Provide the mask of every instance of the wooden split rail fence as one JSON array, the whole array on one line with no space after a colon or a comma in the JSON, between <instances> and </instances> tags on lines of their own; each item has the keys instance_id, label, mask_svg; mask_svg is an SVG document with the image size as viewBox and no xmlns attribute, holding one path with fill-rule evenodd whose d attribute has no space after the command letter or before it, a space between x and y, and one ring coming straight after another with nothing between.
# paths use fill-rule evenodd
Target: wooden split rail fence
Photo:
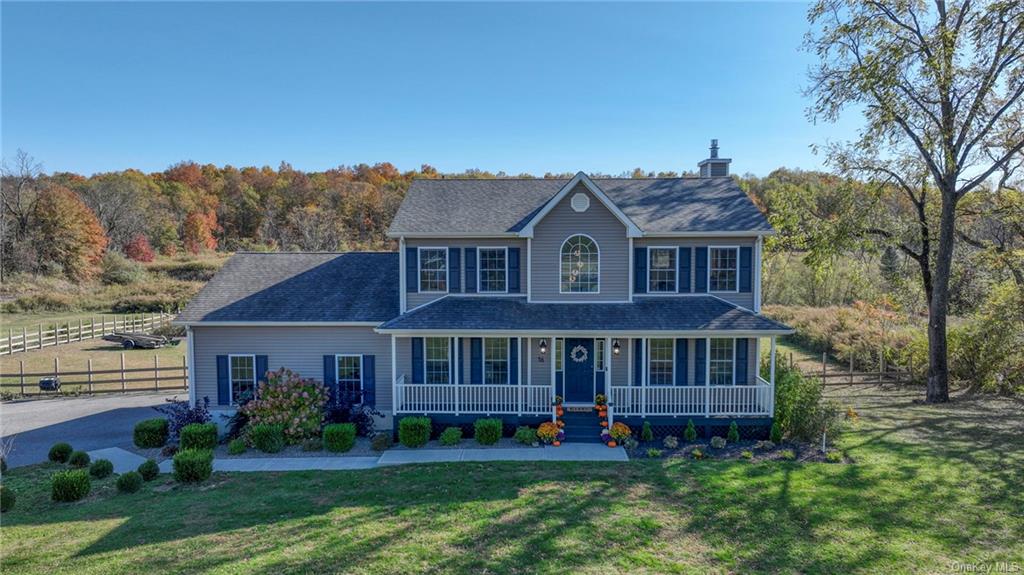
<instances>
[{"instance_id":1,"label":"wooden split rail fence","mask_svg":"<svg viewBox=\"0 0 1024 575\"><path fill-rule=\"evenodd\" d=\"M160 365L159 356L153 355L153 365L149 367L125 368L125 356L122 352L120 359L120 369L93 370L92 359L87 360L86 370L63 370L59 358L54 359L53 370L44 372L25 372L23 361L19 362L19 371L3 373L0 385L0 392L25 396L42 395L58 395L64 393L120 393L134 391L167 391L188 389L188 372L185 360L182 356L180 365ZM40 378L59 377L61 390L57 392L40 390L38 384Z\"/></svg>"},{"instance_id":2,"label":"wooden split rail fence","mask_svg":"<svg viewBox=\"0 0 1024 575\"><path fill-rule=\"evenodd\" d=\"M848 370L832 366L830 370L827 353L822 352L821 371L806 371L802 372L804 376L820 379L822 386L869 385L875 385L886 383L904 384L913 382L913 364L903 367L888 365L883 355L879 362L878 371L855 371L854 360L850 357ZM794 366L793 354L789 353L789 360L790 369Z\"/></svg>"},{"instance_id":3,"label":"wooden split rail fence","mask_svg":"<svg viewBox=\"0 0 1024 575\"><path fill-rule=\"evenodd\" d=\"M0 355L6 355L97 338L116 332L148 332L169 323L176 316L166 313L156 314L147 314L119 315L81 318L76 322L65 322L57 323L46 329L42 323L34 328L23 327L17 330L10 327L0 339Z\"/></svg>"}]
</instances>

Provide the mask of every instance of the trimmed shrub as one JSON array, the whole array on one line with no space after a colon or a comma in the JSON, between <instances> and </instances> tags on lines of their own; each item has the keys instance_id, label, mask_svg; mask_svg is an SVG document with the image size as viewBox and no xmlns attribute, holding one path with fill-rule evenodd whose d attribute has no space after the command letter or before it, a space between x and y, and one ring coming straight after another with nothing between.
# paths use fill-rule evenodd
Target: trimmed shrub
<instances>
[{"instance_id":1,"label":"trimmed shrub","mask_svg":"<svg viewBox=\"0 0 1024 575\"><path fill-rule=\"evenodd\" d=\"M168 420L164 418L155 418L141 421L135 425L133 433L133 441L136 446L140 448L156 448L163 447L167 441L169 434Z\"/></svg>"},{"instance_id":2,"label":"trimmed shrub","mask_svg":"<svg viewBox=\"0 0 1024 575\"><path fill-rule=\"evenodd\" d=\"M180 449L187 449L211 450L215 448L217 444L217 426L213 423L192 423L183 427L180 432Z\"/></svg>"},{"instance_id":3,"label":"trimmed shrub","mask_svg":"<svg viewBox=\"0 0 1024 575\"><path fill-rule=\"evenodd\" d=\"M662 456L662 450L655 448L648 448L646 454L648 458L658 458Z\"/></svg>"},{"instance_id":4,"label":"trimmed shrub","mask_svg":"<svg viewBox=\"0 0 1024 575\"><path fill-rule=\"evenodd\" d=\"M212 450L190 449L182 449L173 458L174 479L179 482L186 483L197 483L207 479L212 475L213 455Z\"/></svg>"},{"instance_id":5,"label":"trimmed shrub","mask_svg":"<svg viewBox=\"0 0 1024 575\"><path fill-rule=\"evenodd\" d=\"M702 459L705 457L705 453L699 448L694 448L690 453L691 457L698 460Z\"/></svg>"},{"instance_id":6,"label":"trimmed shrub","mask_svg":"<svg viewBox=\"0 0 1024 575\"><path fill-rule=\"evenodd\" d=\"M276 453L281 451L285 446L283 425L277 424L257 424L249 427L249 437L254 447L259 450L265 453Z\"/></svg>"},{"instance_id":7,"label":"trimmed shrub","mask_svg":"<svg viewBox=\"0 0 1024 575\"><path fill-rule=\"evenodd\" d=\"M72 446L67 443L61 442L53 445L50 449L48 455L49 460L56 463L66 463L73 452Z\"/></svg>"},{"instance_id":8,"label":"trimmed shrub","mask_svg":"<svg viewBox=\"0 0 1024 575\"><path fill-rule=\"evenodd\" d=\"M156 478L160 474L159 466L156 461L152 459L149 459L138 466L137 471L144 481L150 481Z\"/></svg>"},{"instance_id":9,"label":"trimmed shrub","mask_svg":"<svg viewBox=\"0 0 1024 575\"><path fill-rule=\"evenodd\" d=\"M794 451L790 449L786 449L779 452L779 458L785 460L795 460L796 456Z\"/></svg>"},{"instance_id":10,"label":"trimmed shrub","mask_svg":"<svg viewBox=\"0 0 1024 575\"><path fill-rule=\"evenodd\" d=\"M5 485L0 485L0 514L12 510L16 503L16 495L10 488Z\"/></svg>"},{"instance_id":11,"label":"trimmed shrub","mask_svg":"<svg viewBox=\"0 0 1024 575\"><path fill-rule=\"evenodd\" d=\"M781 443L782 439L782 431L779 423L776 419L771 425L770 434L770 441L776 444Z\"/></svg>"},{"instance_id":12,"label":"trimmed shrub","mask_svg":"<svg viewBox=\"0 0 1024 575\"><path fill-rule=\"evenodd\" d=\"M449 446L456 445L461 441L463 433L461 427L448 427L443 431L439 437L439 441L441 445Z\"/></svg>"},{"instance_id":13,"label":"trimmed shrub","mask_svg":"<svg viewBox=\"0 0 1024 575\"><path fill-rule=\"evenodd\" d=\"M141 474L134 471L130 471L119 476L116 481L117 490L123 493L133 493L138 491L141 487L144 480Z\"/></svg>"},{"instance_id":14,"label":"trimmed shrub","mask_svg":"<svg viewBox=\"0 0 1024 575\"><path fill-rule=\"evenodd\" d=\"M500 440L502 433L503 423L501 419L493 418L485 418L483 419L477 419L474 424L474 436L477 442L483 445L491 445L495 444Z\"/></svg>"},{"instance_id":15,"label":"trimmed shrub","mask_svg":"<svg viewBox=\"0 0 1024 575\"><path fill-rule=\"evenodd\" d=\"M431 418L423 416L413 416L401 419L399 423L399 441L402 445L412 448L421 447L426 444L429 439L431 431Z\"/></svg>"},{"instance_id":16,"label":"trimmed shrub","mask_svg":"<svg viewBox=\"0 0 1024 575\"><path fill-rule=\"evenodd\" d=\"M537 432L534 428L527 426L521 426L517 428L514 437L515 441L521 444L528 445L532 445L538 442Z\"/></svg>"},{"instance_id":17,"label":"trimmed shrub","mask_svg":"<svg viewBox=\"0 0 1024 575\"><path fill-rule=\"evenodd\" d=\"M241 438L232 439L228 446L227 452L232 455L236 455L244 453L248 449L245 443Z\"/></svg>"},{"instance_id":18,"label":"trimmed shrub","mask_svg":"<svg viewBox=\"0 0 1024 575\"><path fill-rule=\"evenodd\" d=\"M69 457L68 462L72 467L79 468L84 468L89 466L90 462L90 457L85 451L74 451Z\"/></svg>"},{"instance_id":19,"label":"trimmed shrub","mask_svg":"<svg viewBox=\"0 0 1024 575\"><path fill-rule=\"evenodd\" d=\"M712 448L719 449L723 449L726 445L726 439L719 436L713 436L710 440L710 444Z\"/></svg>"},{"instance_id":20,"label":"trimmed shrub","mask_svg":"<svg viewBox=\"0 0 1024 575\"><path fill-rule=\"evenodd\" d=\"M384 451L388 449L392 446L393 440L392 436L390 432L386 432L384 433L376 433L371 439L371 448L375 451Z\"/></svg>"},{"instance_id":21,"label":"trimmed shrub","mask_svg":"<svg viewBox=\"0 0 1024 575\"><path fill-rule=\"evenodd\" d=\"M88 473L84 469L73 470L59 471L52 476L51 483L51 496L53 501L66 502L78 501L90 493L91 485Z\"/></svg>"},{"instance_id":22,"label":"trimmed shrub","mask_svg":"<svg viewBox=\"0 0 1024 575\"><path fill-rule=\"evenodd\" d=\"M258 394L239 409L248 416L250 424L281 424L283 440L288 444L298 444L309 437L320 437L325 407L328 402L328 391L321 381L301 377L295 372L283 368L276 371L256 374L258 385Z\"/></svg>"},{"instance_id":23,"label":"trimmed shrub","mask_svg":"<svg viewBox=\"0 0 1024 575\"><path fill-rule=\"evenodd\" d=\"M663 444L666 449L674 449L678 448L679 442L677 437L669 435L664 438Z\"/></svg>"},{"instance_id":24,"label":"trimmed shrub","mask_svg":"<svg viewBox=\"0 0 1024 575\"><path fill-rule=\"evenodd\" d=\"M89 473L93 478L102 479L110 476L113 472L113 463L106 459L98 459L91 464L89 468Z\"/></svg>"},{"instance_id":25,"label":"trimmed shrub","mask_svg":"<svg viewBox=\"0 0 1024 575\"><path fill-rule=\"evenodd\" d=\"M697 432L694 424L692 419L689 419L686 428L684 432L684 437L687 442L692 442L696 441L697 437Z\"/></svg>"},{"instance_id":26,"label":"trimmed shrub","mask_svg":"<svg viewBox=\"0 0 1024 575\"><path fill-rule=\"evenodd\" d=\"M168 425L170 438L178 438L182 429L191 424L202 424L211 422L212 418L209 409L210 398L205 395L201 401L197 401L193 408L188 401L167 400L165 405L154 407L155 410L167 416Z\"/></svg>"},{"instance_id":27,"label":"trimmed shrub","mask_svg":"<svg viewBox=\"0 0 1024 575\"><path fill-rule=\"evenodd\" d=\"M642 426L641 435L641 440L645 442L653 441L654 437L652 428L650 422L644 421Z\"/></svg>"},{"instance_id":28,"label":"trimmed shrub","mask_svg":"<svg viewBox=\"0 0 1024 575\"><path fill-rule=\"evenodd\" d=\"M741 458L746 459L752 459L753 457L753 452L749 450L745 450L740 453Z\"/></svg>"},{"instance_id":29,"label":"trimmed shrub","mask_svg":"<svg viewBox=\"0 0 1024 575\"><path fill-rule=\"evenodd\" d=\"M732 421L729 426L726 438L729 443L737 443L740 439L737 423L734 421Z\"/></svg>"},{"instance_id":30,"label":"trimmed shrub","mask_svg":"<svg viewBox=\"0 0 1024 575\"><path fill-rule=\"evenodd\" d=\"M340 423L325 426L323 432L323 444L327 451L334 452L346 452L352 449L354 445L357 430L355 424L349 423Z\"/></svg>"}]
</instances>

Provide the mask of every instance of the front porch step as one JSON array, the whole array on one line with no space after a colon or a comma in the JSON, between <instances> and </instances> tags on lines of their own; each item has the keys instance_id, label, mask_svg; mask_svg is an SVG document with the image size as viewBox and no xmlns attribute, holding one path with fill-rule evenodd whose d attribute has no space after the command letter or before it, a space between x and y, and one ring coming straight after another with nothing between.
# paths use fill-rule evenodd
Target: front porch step
<instances>
[{"instance_id":1,"label":"front porch step","mask_svg":"<svg viewBox=\"0 0 1024 575\"><path fill-rule=\"evenodd\" d=\"M591 405L586 407L564 408L565 412L561 419L565 424L563 430L566 442L583 443L601 443L600 437L602 429L600 423L601 419Z\"/></svg>"}]
</instances>

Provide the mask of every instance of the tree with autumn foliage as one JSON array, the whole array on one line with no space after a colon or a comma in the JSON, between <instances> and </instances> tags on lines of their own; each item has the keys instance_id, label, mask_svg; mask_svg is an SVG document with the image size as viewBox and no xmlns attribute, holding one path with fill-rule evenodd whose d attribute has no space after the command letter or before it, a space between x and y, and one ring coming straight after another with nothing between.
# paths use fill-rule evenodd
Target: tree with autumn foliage
<instances>
[{"instance_id":1,"label":"tree with autumn foliage","mask_svg":"<svg viewBox=\"0 0 1024 575\"><path fill-rule=\"evenodd\" d=\"M196 211L189 214L185 219L182 230L182 238L186 250L193 254L198 254L204 251L215 250L217 246L217 240L213 235L217 227L216 212L210 211L204 212Z\"/></svg>"},{"instance_id":2,"label":"tree with autumn foliage","mask_svg":"<svg viewBox=\"0 0 1024 575\"><path fill-rule=\"evenodd\" d=\"M98 219L78 195L65 187L54 185L42 190L36 203L33 230L33 242L40 266L56 264L60 266L67 277L78 281L91 279L96 275L99 263L108 244L108 239Z\"/></svg>"},{"instance_id":3,"label":"tree with autumn foliage","mask_svg":"<svg viewBox=\"0 0 1024 575\"><path fill-rule=\"evenodd\" d=\"M142 262L150 262L154 260L155 254L153 249L148 239L145 235L137 234L131 241L124 245L124 252L127 257L135 261Z\"/></svg>"}]
</instances>

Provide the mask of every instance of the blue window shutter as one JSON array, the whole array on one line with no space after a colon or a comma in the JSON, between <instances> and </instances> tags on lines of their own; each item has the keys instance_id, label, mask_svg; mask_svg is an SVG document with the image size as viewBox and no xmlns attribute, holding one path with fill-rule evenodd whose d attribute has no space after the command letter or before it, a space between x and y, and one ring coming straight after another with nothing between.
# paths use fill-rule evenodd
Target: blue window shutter
<instances>
[{"instance_id":1,"label":"blue window shutter","mask_svg":"<svg viewBox=\"0 0 1024 575\"><path fill-rule=\"evenodd\" d=\"M739 292L751 292L751 283L752 247L740 247L739 254Z\"/></svg>"},{"instance_id":2,"label":"blue window shutter","mask_svg":"<svg viewBox=\"0 0 1024 575\"><path fill-rule=\"evenodd\" d=\"M687 247L680 247L678 257L679 270L678 291L682 293L689 293L691 290L691 248Z\"/></svg>"},{"instance_id":3,"label":"blue window shutter","mask_svg":"<svg viewBox=\"0 0 1024 575\"><path fill-rule=\"evenodd\" d=\"M465 375L465 368L464 370L465 362L463 356L463 338L456 338L456 343L458 351L457 382L462 385L466 384Z\"/></svg>"},{"instance_id":4,"label":"blue window shutter","mask_svg":"<svg viewBox=\"0 0 1024 575\"><path fill-rule=\"evenodd\" d=\"M468 293L474 293L477 291L476 248L468 247L465 250L465 291Z\"/></svg>"},{"instance_id":5,"label":"blue window shutter","mask_svg":"<svg viewBox=\"0 0 1024 575\"><path fill-rule=\"evenodd\" d=\"M362 355L362 400L363 404L371 407L375 407L375 355Z\"/></svg>"},{"instance_id":6,"label":"blue window shutter","mask_svg":"<svg viewBox=\"0 0 1024 575\"><path fill-rule=\"evenodd\" d=\"M750 385L747 380L748 370L748 338L737 338L735 341L736 350L735 351L736 365L734 366L735 372L735 381L736 385Z\"/></svg>"},{"instance_id":7,"label":"blue window shutter","mask_svg":"<svg viewBox=\"0 0 1024 575\"><path fill-rule=\"evenodd\" d=\"M405 259L406 269L406 293L417 293L419 284L418 277L418 252L417 248L406 248L406 255Z\"/></svg>"},{"instance_id":8,"label":"blue window shutter","mask_svg":"<svg viewBox=\"0 0 1024 575\"><path fill-rule=\"evenodd\" d=\"M519 352L518 345L518 340L515 338L509 338L509 383L515 386L518 382L519 363L518 352Z\"/></svg>"},{"instance_id":9,"label":"blue window shutter","mask_svg":"<svg viewBox=\"0 0 1024 575\"><path fill-rule=\"evenodd\" d=\"M328 391L330 402L333 403L337 400L338 395L337 374L337 363L335 355L323 355L323 376L324 384Z\"/></svg>"},{"instance_id":10,"label":"blue window shutter","mask_svg":"<svg viewBox=\"0 0 1024 575\"><path fill-rule=\"evenodd\" d=\"M675 339L675 363L674 367L675 371L675 385L680 386L684 386L688 385L688 339L682 338Z\"/></svg>"},{"instance_id":11,"label":"blue window shutter","mask_svg":"<svg viewBox=\"0 0 1024 575\"><path fill-rule=\"evenodd\" d=\"M268 363L268 355L255 355L255 367L257 386L254 395L258 393L259 383L267 381Z\"/></svg>"},{"instance_id":12,"label":"blue window shutter","mask_svg":"<svg viewBox=\"0 0 1024 575\"><path fill-rule=\"evenodd\" d=\"M564 371L557 371L555 375L556 391L556 395L562 396L564 398Z\"/></svg>"},{"instance_id":13,"label":"blue window shutter","mask_svg":"<svg viewBox=\"0 0 1024 575\"><path fill-rule=\"evenodd\" d=\"M639 387L642 383L644 364L642 345L642 339L634 339L634 385Z\"/></svg>"},{"instance_id":14,"label":"blue window shutter","mask_svg":"<svg viewBox=\"0 0 1024 575\"><path fill-rule=\"evenodd\" d=\"M470 371L471 375L471 384L476 385L482 384L482 338L471 338L471 351L470 355L471 367Z\"/></svg>"},{"instance_id":15,"label":"blue window shutter","mask_svg":"<svg viewBox=\"0 0 1024 575\"><path fill-rule=\"evenodd\" d=\"M217 375L218 405L230 405L230 387L228 361L228 355L216 355ZM190 382L191 385L195 385L195 382Z\"/></svg>"},{"instance_id":16,"label":"blue window shutter","mask_svg":"<svg viewBox=\"0 0 1024 575\"><path fill-rule=\"evenodd\" d=\"M461 248L453 247L448 249L448 259L449 271L448 276L449 284L449 292L455 293L461 291L461 272L460 268L461 252Z\"/></svg>"},{"instance_id":17,"label":"blue window shutter","mask_svg":"<svg viewBox=\"0 0 1024 575\"><path fill-rule=\"evenodd\" d=\"M424 383L424 340L420 337L411 338L412 376L412 383Z\"/></svg>"},{"instance_id":18,"label":"blue window shutter","mask_svg":"<svg viewBox=\"0 0 1024 575\"><path fill-rule=\"evenodd\" d=\"M512 247L508 249L508 293L520 293L520 248L516 247Z\"/></svg>"},{"instance_id":19,"label":"blue window shutter","mask_svg":"<svg viewBox=\"0 0 1024 575\"><path fill-rule=\"evenodd\" d=\"M695 385L706 385L706 369L707 365L706 360L706 340L702 338L695 340Z\"/></svg>"},{"instance_id":20,"label":"blue window shutter","mask_svg":"<svg viewBox=\"0 0 1024 575\"><path fill-rule=\"evenodd\" d=\"M708 270L708 247L697 247L695 250L695 268L696 282L695 292L700 293L706 293L708 290L707 280Z\"/></svg>"},{"instance_id":21,"label":"blue window shutter","mask_svg":"<svg viewBox=\"0 0 1024 575\"><path fill-rule=\"evenodd\" d=\"M646 293L647 291L647 248L643 247L634 248L634 293Z\"/></svg>"}]
</instances>

